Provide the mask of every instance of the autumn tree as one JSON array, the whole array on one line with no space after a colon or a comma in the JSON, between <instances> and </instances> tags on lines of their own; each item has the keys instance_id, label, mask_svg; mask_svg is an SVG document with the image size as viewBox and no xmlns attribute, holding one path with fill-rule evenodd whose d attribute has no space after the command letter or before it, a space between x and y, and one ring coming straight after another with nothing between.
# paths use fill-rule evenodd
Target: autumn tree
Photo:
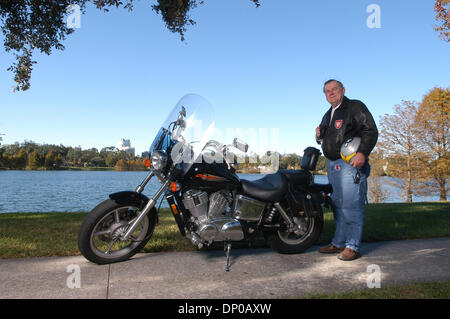
<instances>
[{"instance_id":1,"label":"autumn tree","mask_svg":"<svg viewBox=\"0 0 450 319\"><path fill-rule=\"evenodd\" d=\"M88 3L93 3L97 8L106 12L113 7L120 7L132 11L135 0L35 0L8 1L0 0L0 23L4 38L4 47L6 52L12 52L17 60L7 69L13 72L15 84L14 91L30 89L30 81L33 65L37 62L32 59L35 50L50 55L53 49L64 50L63 41L75 30L67 26L66 20L69 14L67 10L77 5L80 10L80 14L84 14ZM203 0L156 0L156 4L151 5L152 9L161 16L167 28L172 32L179 34L183 42L187 26L196 24L189 16L189 11L203 3ZM251 0L258 8L260 0Z\"/></svg>"},{"instance_id":2,"label":"autumn tree","mask_svg":"<svg viewBox=\"0 0 450 319\"><path fill-rule=\"evenodd\" d=\"M0 167L8 169L19 169L17 170L25 169L27 164L27 156L26 152L22 149L18 150L18 152L14 154L9 153L6 149L1 149Z\"/></svg>"},{"instance_id":3,"label":"autumn tree","mask_svg":"<svg viewBox=\"0 0 450 319\"><path fill-rule=\"evenodd\" d=\"M418 138L418 142L423 154L424 167L427 173L427 177L430 176L438 187L440 196L440 200L446 200L447 192L449 189L448 183L450 167L450 149L449 126L450 100L450 88L443 88L435 87L429 93L425 95L418 109L417 120Z\"/></svg>"},{"instance_id":4,"label":"autumn tree","mask_svg":"<svg viewBox=\"0 0 450 319\"><path fill-rule=\"evenodd\" d=\"M62 160L61 155L54 151L55 150L51 150L45 155L44 166L47 169L55 169L59 168L62 162Z\"/></svg>"},{"instance_id":5,"label":"autumn tree","mask_svg":"<svg viewBox=\"0 0 450 319\"><path fill-rule=\"evenodd\" d=\"M450 0L436 0L434 8L434 10L436 13L436 17L435 17L438 23L438 24L435 28L436 31L440 33L440 37L444 40L450 42Z\"/></svg>"},{"instance_id":6,"label":"autumn tree","mask_svg":"<svg viewBox=\"0 0 450 319\"><path fill-rule=\"evenodd\" d=\"M39 152L35 150L28 154L27 167L27 169L37 169L43 166L44 159L42 157L39 153Z\"/></svg>"},{"instance_id":7,"label":"autumn tree","mask_svg":"<svg viewBox=\"0 0 450 319\"><path fill-rule=\"evenodd\" d=\"M27 155L23 149L20 149L18 153L15 155L11 156L12 164L13 169L23 169L26 167L27 161Z\"/></svg>"},{"instance_id":8,"label":"autumn tree","mask_svg":"<svg viewBox=\"0 0 450 319\"><path fill-rule=\"evenodd\" d=\"M124 171L129 170L129 168L128 161L127 161L123 159L120 159L115 163L114 168L116 170Z\"/></svg>"},{"instance_id":9,"label":"autumn tree","mask_svg":"<svg viewBox=\"0 0 450 319\"><path fill-rule=\"evenodd\" d=\"M380 118L380 133L377 146L384 154L388 159L388 164L386 170L387 174L400 178L395 182L400 188L405 190L406 202L412 202L413 188L415 181L421 174L420 166L418 160L418 150L416 145L417 137L416 122L418 106L416 102L408 101L403 101L400 105L395 106L393 115L386 114Z\"/></svg>"}]
</instances>

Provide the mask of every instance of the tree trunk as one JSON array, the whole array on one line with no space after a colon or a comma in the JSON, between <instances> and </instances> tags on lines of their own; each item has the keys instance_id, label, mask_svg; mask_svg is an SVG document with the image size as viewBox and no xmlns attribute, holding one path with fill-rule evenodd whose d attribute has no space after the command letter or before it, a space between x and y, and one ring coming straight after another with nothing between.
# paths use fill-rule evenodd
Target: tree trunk
<instances>
[{"instance_id":1,"label":"tree trunk","mask_svg":"<svg viewBox=\"0 0 450 319\"><path fill-rule=\"evenodd\" d=\"M411 203L412 201L412 178L411 159L411 155L410 151L408 151L407 164L407 198L406 202Z\"/></svg>"},{"instance_id":2,"label":"tree trunk","mask_svg":"<svg viewBox=\"0 0 450 319\"><path fill-rule=\"evenodd\" d=\"M440 201L445 201L447 200L446 187L446 179L444 178L439 180L440 192Z\"/></svg>"}]
</instances>

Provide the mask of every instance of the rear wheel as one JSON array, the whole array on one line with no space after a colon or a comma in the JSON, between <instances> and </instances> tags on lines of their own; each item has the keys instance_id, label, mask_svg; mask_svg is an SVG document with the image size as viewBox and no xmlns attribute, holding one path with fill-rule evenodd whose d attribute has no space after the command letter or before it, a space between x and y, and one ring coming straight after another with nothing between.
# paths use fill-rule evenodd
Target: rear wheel
<instances>
[{"instance_id":1,"label":"rear wheel","mask_svg":"<svg viewBox=\"0 0 450 319\"><path fill-rule=\"evenodd\" d=\"M268 231L264 232L264 236L269 246L274 250L280 253L288 254L299 253L304 251L309 248L317 242L320 236L323 226L323 220L318 216L311 217L313 216L303 215L305 216L298 215L292 219L295 225L294 229L289 229L287 225L280 230L274 231ZM284 219L279 222L285 223ZM321 216L321 212L317 215Z\"/></svg>"},{"instance_id":2,"label":"rear wheel","mask_svg":"<svg viewBox=\"0 0 450 319\"><path fill-rule=\"evenodd\" d=\"M153 232L156 222L156 212L152 211L142 221L127 241L123 240L122 237L126 232L129 226L138 215L141 209L135 202L123 203L119 204L113 200L109 199L101 203L90 212L82 223L78 236L78 247L83 256L92 262L99 264L105 264L123 261L128 259L140 251L146 244L149 240Z\"/></svg>"}]
</instances>

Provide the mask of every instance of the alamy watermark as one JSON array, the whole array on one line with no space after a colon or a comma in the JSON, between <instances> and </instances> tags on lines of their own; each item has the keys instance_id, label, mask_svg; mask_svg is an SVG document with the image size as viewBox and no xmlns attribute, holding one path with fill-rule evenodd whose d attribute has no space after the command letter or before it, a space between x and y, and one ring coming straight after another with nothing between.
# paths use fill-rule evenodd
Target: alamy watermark
<instances>
[{"instance_id":1,"label":"alamy watermark","mask_svg":"<svg viewBox=\"0 0 450 319\"><path fill-rule=\"evenodd\" d=\"M366 18L366 24L369 29L372 29L377 28L377 29L381 28L381 9L379 5L375 4L371 4L367 6L366 11L366 12L371 14Z\"/></svg>"},{"instance_id":2,"label":"alamy watermark","mask_svg":"<svg viewBox=\"0 0 450 319\"><path fill-rule=\"evenodd\" d=\"M79 265L75 264L71 264L66 267L66 272L71 274L67 277L66 282L66 284L69 289L80 288L81 288L81 270Z\"/></svg>"},{"instance_id":3,"label":"alamy watermark","mask_svg":"<svg viewBox=\"0 0 450 319\"><path fill-rule=\"evenodd\" d=\"M66 27L72 29L77 28L77 29L81 28L81 9L79 5L75 4L70 4L72 5L67 6L66 11L69 15L66 19Z\"/></svg>"},{"instance_id":4,"label":"alamy watermark","mask_svg":"<svg viewBox=\"0 0 450 319\"><path fill-rule=\"evenodd\" d=\"M249 163L254 164L259 163L263 165L270 164L271 169L277 170L279 166L279 158L280 154L276 151L279 147L280 143L279 128L227 128L223 130L216 129L213 125L205 129L201 120L193 120L189 124L187 129L183 130L181 134L177 132L172 136L177 142L169 155L174 164L184 163L188 164L205 162L210 164L213 163ZM244 156L235 154L233 144L223 145L219 142L215 143L209 143L212 141L232 141L236 138L249 144L249 150Z\"/></svg>"},{"instance_id":5,"label":"alamy watermark","mask_svg":"<svg viewBox=\"0 0 450 319\"><path fill-rule=\"evenodd\" d=\"M381 288L381 268L379 265L375 264L371 264L367 266L367 270L365 271L370 274L369 275L366 280L367 287L370 288Z\"/></svg>"}]
</instances>

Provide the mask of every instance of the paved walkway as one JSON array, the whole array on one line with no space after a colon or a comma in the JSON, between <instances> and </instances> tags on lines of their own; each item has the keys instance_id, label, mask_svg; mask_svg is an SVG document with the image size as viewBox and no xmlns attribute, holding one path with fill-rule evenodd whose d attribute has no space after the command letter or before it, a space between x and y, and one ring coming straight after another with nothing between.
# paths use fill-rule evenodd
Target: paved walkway
<instances>
[{"instance_id":1,"label":"paved walkway","mask_svg":"<svg viewBox=\"0 0 450 319\"><path fill-rule=\"evenodd\" d=\"M223 251L159 253L141 254L126 262L100 266L91 263L82 257L62 257L19 259L0 259L0 298L184 298L274 298L299 297L315 293L327 293L366 288L379 282L381 286L419 281L438 281L450 279L450 238L395 241L363 244L362 258L351 262L339 261L335 255L318 254L316 246L302 254L284 255L276 253L269 249L231 250L231 272L225 272L225 256Z\"/></svg>"}]
</instances>

